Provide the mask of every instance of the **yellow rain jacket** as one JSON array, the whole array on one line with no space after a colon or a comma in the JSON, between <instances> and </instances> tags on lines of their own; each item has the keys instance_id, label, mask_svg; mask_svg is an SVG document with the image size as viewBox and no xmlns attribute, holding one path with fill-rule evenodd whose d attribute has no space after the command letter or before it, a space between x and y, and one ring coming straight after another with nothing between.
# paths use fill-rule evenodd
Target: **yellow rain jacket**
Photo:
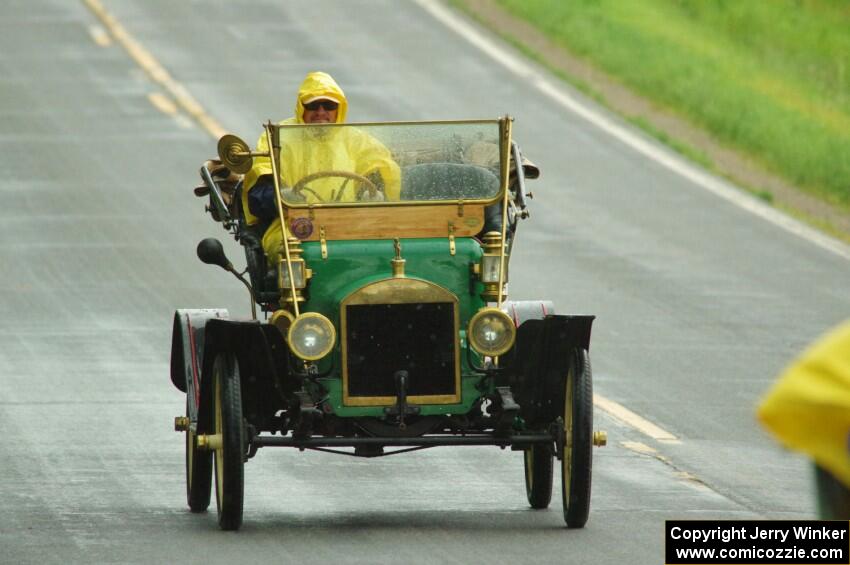
<instances>
[{"instance_id":1,"label":"yellow rain jacket","mask_svg":"<svg viewBox=\"0 0 850 565\"><path fill-rule=\"evenodd\" d=\"M307 175L324 171L337 171L354 172L366 177L378 171L383 181L387 200L397 200L400 192L400 169L385 146L369 135L353 127L347 128L285 129L280 131L280 177L283 186L291 187ZM347 101L342 90L330 75L322 72L310 72L299 89L296 99L294 117L281 121L280 125L303 124L304 101L322 97L331 98L339 103L336 123L344 123L347 112ZM253 226L258 220L249 211L247 195L261 175L272 174L270 159L266 157L257 157L244 179L243 208L248 224ZM263 246L270 262L275 263L281 243L280 220L274 220L264 235ZM325 201L332 201L332 194L340 189L345 179L338 177L327 177L310 182L308 186ZM258 152L269 151L266 136L264 131L258 140L256 148ZM353 198L356 181L348 181L345 194ZM303 191L308 202L318 201L312 192Z\"/></svg>"},{"instance_id":2,"label":"yellow rain jacket","mask_svg":"<svg viewBox=\"0 0 850 565\"><path fill-rule=\"evenodd\" d=\"M808 454L821 467L829 472L845 485L850 486L850 390L850 321L845 323L821 338L798 358L784 373L758 406L758 416L762 423L788 447Z\"/></svg>"}]
</instances>

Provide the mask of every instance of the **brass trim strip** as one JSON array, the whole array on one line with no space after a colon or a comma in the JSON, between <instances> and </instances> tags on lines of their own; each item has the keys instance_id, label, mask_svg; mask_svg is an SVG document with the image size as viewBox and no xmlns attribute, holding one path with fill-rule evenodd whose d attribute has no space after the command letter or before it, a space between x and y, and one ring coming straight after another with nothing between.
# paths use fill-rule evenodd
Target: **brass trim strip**
<instances>
[{"instance_id":1,"label":"brass trim strip","mask_svg":"<svg viewBox=\"0 0 850 565\"><path fill-rule=\"evenodd\" d=\"M366 406L392 406L396 404L396 397L392 396L370 397L350 396L345 394L343 404L346 406L355 406L359 407ZM460 394L456 395L434 395L408 396L407 401L411 404L456 404L460 403Z\"/></svg>"},{"instance_id":2,"label":"brass trim strip","mask_svg":"<svg viewBox=\"0 0 850 565\"><path fill-rule=\"evenodd\" d=\"M388 207L411 206L459 206L479 204L489 205L500 201L503 197L500 193L488 199L439 200L394 201L358 202L345 202L323 203L319 202L309 203L291 203L287 201L285 205L290 209L297 210L310 209L312 214L313 209L363 208L366 207Z\"/></svg>"},{"instance_id":3,"label":"brass trim strip","mask_svg":"<svg viewBox=\"0 0 850 565\"><path fill-rule=\"evenodd\" d=\"M509 151L511 139L512 122L512 118L507 117L502 123L504 128L502 135L502 145L501 150L502 160L501 164L502 168L501 174L503 185L501 189L503 194L501 237L499 269L499 282L497 302L497 307L501 308L504 288L505 268L505 257L509 193L508 186L509 164ZM522 163L517 163L515 166L520 167Z\"/></svg>"},{"instance_id":4,"label":"brass trim strip","mask_svg":"<svg viewBox=\"0 0 850 565\"><path fill-rule=\"evenodd\" d=\"M304 124L274 124L281 129L296 129L308 127L314 127L339 128L347 126L387 126L432 124L436 125L469 124L497 124L503 121L506 117L498 117L500 118L482 119L456 120L417 120L403 121L365 122L346 122L342 124L336 123Z\"/></svg>"},{"instance_id":5,"label":"brass trim strip","mask_svg":"<svg viewBox=\"0 0 850 565\"><path fill-rule=\"evenodd\" d=\"M509 181L509 171L510 149L513 118L506 116L505 120L501 123L504 129L502 133L502 146L500 151L502 158L501 166L502 164L501 178L503 182L502 191L503 195L502 210L502 218L500 250L498 294L497 299L497 307L501 308L503 301L504 291L506 239L508 215L509 195L508 185ZM494 366L499 367L499 357L497 356L493 358ZM521 167L522 163L516 163L515 167Z\"/></svg>"}]
</instances>

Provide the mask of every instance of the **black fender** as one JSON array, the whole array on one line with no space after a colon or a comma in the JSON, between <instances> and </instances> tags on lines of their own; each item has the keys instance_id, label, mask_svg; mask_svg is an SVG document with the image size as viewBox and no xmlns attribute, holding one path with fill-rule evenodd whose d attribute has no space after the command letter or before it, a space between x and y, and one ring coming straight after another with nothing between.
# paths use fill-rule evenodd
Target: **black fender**
<instances>
[{"instance_id":1,"label":"black fender","mask_svg":"<svg viewBox=\"0 0 850 565\"><path fill-rule=\"evenodd\" d=\"M203 433L209 433L210 416L212 407L212 395L211 376L216 356L223 353L233 354L238 364L242 389L243 415L249 422L263 430L265 421L278 410L287 408L286 401L299 384L289 374L289 349L279 330L273 325L252 320L242 321L223 319L210 319L205 326L205 345L201 362L200 399L198 421L198 430Z\"/></svg>"},{"instance_id":2,"label":"black fender","mask_svg":"<svg viewBox=\"0 0 850 565\"><path fill-rule=\"evenodd\" d=\"M180 309L175 312L173 322L170 368L171 380L175 387L193 397L195 401L193 406L197 406L197 387L200 381L205 340L205 328L208 321L214 319L228 319L228 311L224 309Z\"/></svg>"},{"instance_id":3,"label":"black fender","mask_svg":"<svg viewBox=\"0 0 850 565\"><path fill-rule=\"evenodd\" d=\"M556 315L552 314L538 319L529 319L519 324L515 346L500 359L501 367L495 379L496 386L509 386L515 399L520 406L520 415L530 428L545 427L561 415L564 406L566 377L572 351L577 348L589 351L591 328L595 316Z\"/></svg>"}]
</instances>

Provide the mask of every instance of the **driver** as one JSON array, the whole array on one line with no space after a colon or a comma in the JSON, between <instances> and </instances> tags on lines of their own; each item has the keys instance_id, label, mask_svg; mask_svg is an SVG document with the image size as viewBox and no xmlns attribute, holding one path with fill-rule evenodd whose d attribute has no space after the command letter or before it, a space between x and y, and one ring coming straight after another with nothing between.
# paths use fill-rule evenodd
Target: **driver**
<instances>
[{"instance_id":1,"label":"driver","mask_svg":"<svg viewBox=\"0 0 850 565\"><path fill-rule=\"evenodd\" d=\"M340 128L280 129L280 179L284 199L291 201L310 202L398 200L400 190L400 170L386 147L373 137L355 128ZM248 225L268 225L261 244L271 265L275 263L281 250L281 232L274 192L271 163L268 157L257 157L244 179L243 208ZM310 72L300 86L296 99L294 117L281 121L279 125L344 123L347 111L347 101L342 90L330 75L322 72ZM309 175L323 172L355 173L370 180L378 190L373 194L362 181L330 175L315 179L296 192L292 190L301 179ZM256 152L269 151L264 131L257 143Z\"/></svg>"}]
</instances>

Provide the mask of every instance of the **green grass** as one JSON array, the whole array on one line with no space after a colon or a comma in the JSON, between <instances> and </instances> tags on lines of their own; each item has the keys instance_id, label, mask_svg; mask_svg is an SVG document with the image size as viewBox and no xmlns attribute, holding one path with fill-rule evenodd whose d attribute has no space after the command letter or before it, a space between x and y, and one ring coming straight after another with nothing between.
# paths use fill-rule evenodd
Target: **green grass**
<instances>
[{"instance_id":1,"label":"green grass","mask_svg":"<svg viewBox=\"0 0 850 565\"><path fill-rule=\"evenodd\" d=\"M531 22L552 39L616 77L642 95L679 114L711 132L720 141L746 153L800 187L839 205L850 207L850 1L835 0L497 0L509 11Z\"/></svg>"}]
</instances>

